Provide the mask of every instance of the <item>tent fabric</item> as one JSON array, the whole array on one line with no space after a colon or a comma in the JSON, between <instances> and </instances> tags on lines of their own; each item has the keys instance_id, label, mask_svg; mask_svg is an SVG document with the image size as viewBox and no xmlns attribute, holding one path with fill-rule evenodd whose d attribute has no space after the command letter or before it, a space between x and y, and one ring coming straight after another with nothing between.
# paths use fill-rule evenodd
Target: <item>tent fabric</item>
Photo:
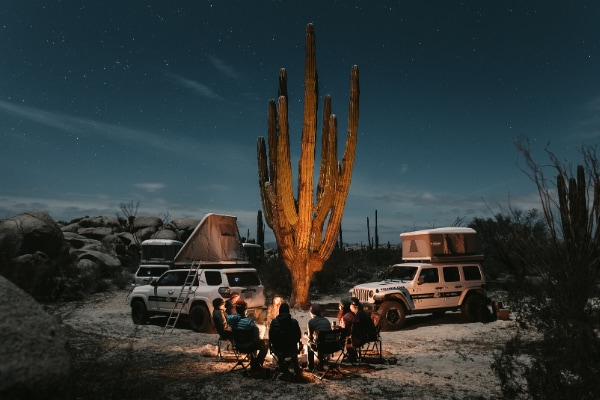
<instances>
[{"instance_id":1,"label":"tent fabric","mask_svg":"<svg viewBox=\"0 0 600 400\"><path fill-rule=\"evenodd\" d=\"M476 231L470 228L458 228L439 228L405 233L401 234L403 260L429 260L456 257L476 256L475 258L481 258L481 250L477 241Z\"/></svg>"},{"instance_id":2,"label":"tent fabric","mask_svg":"<svg viewBox=\"0 0 600 400\"><path fill-rule=\"evenodd\" d=\"M189 238L175 257L175 263L207 262L221 262L242 261L246 260L237 225L237 218L234 216L214 214L207 214L194 230Z\"/></svg>"}]
</instances>

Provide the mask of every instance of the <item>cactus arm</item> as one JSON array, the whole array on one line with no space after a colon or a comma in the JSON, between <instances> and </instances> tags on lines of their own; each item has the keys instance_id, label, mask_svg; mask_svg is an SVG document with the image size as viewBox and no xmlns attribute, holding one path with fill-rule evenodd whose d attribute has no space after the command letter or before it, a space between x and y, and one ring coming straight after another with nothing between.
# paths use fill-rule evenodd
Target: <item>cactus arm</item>
<instances>
[{"instance_id":1,"label":"cactus arm","mask_svg":"<svg viewBox=\"0 0 600 400\"><path fill-rule=\"evenodd\" d=\"M267 193L267 185L269 185L270 187L268 169L267 165L266 144L263 136L258 138L257 147L257 153L259 176L259 185L264 218L268 226L273 230L273 206Z\"/></svg>"},{"instance_id":2,"label":"cactus arm","mask_svg":"<svg viewBox=\"0 0 600 400\"><path fill-rule=\"evenodd\" d=\"M348 134L346 140L346 145L344 155L342 160L338 182L327 229L323 240L323 244L319 250L318 257L325 260L330 256L335 246L336 240L338 236L346 200L350 185L355 154L357 139L359 112L359 71L357 66L353 66L351 74L351 85L349 106L348 127Z\"/></svg>"},{"instance_id":3,"label":"cactus arm","mask_svg":"<svg viewBox=\"0 0 600 400\"><path fill-rule=\"evenodd\" d=\"M277 155L277 185L278 205L285 216L289 225L294 226L298 223L298 212L296 209L295 200L293 196L293 184L290 154L288 114L287 98L280 95L278 108L279 112L279 131Z\"/></svg>"},{"instance_id":4,"label":"cactus arm","mask_svg":"<svg viewBox=\"0 0 600 400\"><path fill-rule=\"evenodd\" d=\"M317 114L317 107L318 89L316 65L316 51L314 29L313 24L308 24L306 31L305 87L304 100L304 121L302 133L301 148L301 153L298 168L298 210L299 222L296 228L296 244L301 249L308 249L309 241L312 226L313 210L313 182L316 140Z\"/></svg>"},{"instance_id":5,"label":"cactus arm","mask_svg":"<svg viewBox=\"0 0 600 400\"><path fill-rule=\"evenodd\" d=\"M322 232L325 221L330 212L333 202L338 179L337 154L337 118L329 112L328 118L323 120L330 122L325 124L328 128L323 130L323 136L321 168L319 181L320 193L317 194L317 203L315 207L313 225L311 236L310 250L315 253L320 248L322 239Z\"/></svg>"}]
</instances>

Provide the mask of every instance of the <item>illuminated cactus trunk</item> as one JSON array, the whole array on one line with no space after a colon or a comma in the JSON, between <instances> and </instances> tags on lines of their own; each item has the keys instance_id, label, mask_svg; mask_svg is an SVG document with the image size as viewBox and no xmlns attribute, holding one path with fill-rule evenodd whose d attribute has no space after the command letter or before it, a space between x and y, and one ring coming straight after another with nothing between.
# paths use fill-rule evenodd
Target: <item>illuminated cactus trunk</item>
<instances>
[{"instance_id":1,"label":"illuminated cactus trunk","mask_svg":"<svg viewBox=\"0 0 600 400\"><path fill-rule=\"evenodd\" d=\"M291 273L292 281L292 305L298 304L305 309L310 305L309 288L312 275L321 269L335 247L341 223L343 211L351 180L356 146L359 111L359 74L357 66L352 66L347 139L342 162L337 161L337 118L331 111L331 99L328 95L324 100L321 155L319 177L315 192L314 178L318 98L318 88L315 51L315 38L313 26L309 24L306 31L305 93L301 152L298 167L298 181L297 200L294 196L290 150L288 116L287 75L285 69L280 70L278 102L270 100L268 111L268 151L264 137L259 137L257 146L259 181L264 217L276 238L280 254ZM328 221L325 231L323 225Z\"/></svg>"}]
</instances>

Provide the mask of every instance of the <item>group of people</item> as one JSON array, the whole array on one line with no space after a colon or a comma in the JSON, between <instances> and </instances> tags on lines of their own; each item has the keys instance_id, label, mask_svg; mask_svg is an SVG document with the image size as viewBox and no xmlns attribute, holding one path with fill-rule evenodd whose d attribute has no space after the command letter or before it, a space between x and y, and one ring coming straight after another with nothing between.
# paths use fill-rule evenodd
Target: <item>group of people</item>
<instances>
[{"instance_id":1,"label":"group of people","mask_svg":"<svg viewBox=\"0 0 600 400\"><path fill-rule=\"evenodd\" d=\"M338 310L337 320L330 324L328 319L322 316L322 310L320 304L312 304L310 308L311 318L308 323L308 327L310 340L314 342L317 337L319 331L325 331L333 329L342 329L342 338L346 338L346 355L349 361L353 363L357 361L357 355L356 348L360 347L365 339L368 332L375 332L375 325L370 315L364 311L359 299L355 297L341 299L338 305ZM314 346L309 346L308 355L308 366L309 370L314 369Z\"/></svg>"},{"instance_id":2,"label":"group of people","mask_svg":"<svg viewBox=\"0 0 600 400\"><path fill-rule=\"evenodd\" d=\"M264 339L258 327L252 318L246 316L247 303L235 293L226 301L219 297L213 301L213 319L220 336L233 342L233 329L252 330L256 352L255 356L251 360L251 370L255 371L261 369L270 344L275 352L280 351L278 357L289 359L294 367L297 376L301 375L297 357L303 348L302 341L302 334L298 321L291 316L289 305L285 303L282 296L275 296L267 311L268 340ZM315 347L309 344L314 342L319 332L334 329L343 329L342 336L348 338L346 353L349 361L355 362L357 357L356 352L356 347L360 346L360 333L375 329L372 319L362 308L358 298L340 299L337 320L332 324L329 319L322 315L322 306L314 302L309 309L311 317L307 324L309 339L307 359L309 372L314 369L314 357Z\"/></svg>"},{"instance_id":3,"label":"group of people","mask_svg":"<svg viewBox=\"0 0 600 400\"><path fill-rule=\"evenodd\" d=\"M255 371L261 369L268 350L268 341L262 338L259 328L252 318L246 316L247 304L237 293L233 293L227 301L221 298L217 298L213 300L213 320L217 330L221 336L223 338L233 342L234 338L233 330L251 331L253 339L252 347L256 349L257 355L251 359L251 369Z\"/></svg>"}]
</instances>

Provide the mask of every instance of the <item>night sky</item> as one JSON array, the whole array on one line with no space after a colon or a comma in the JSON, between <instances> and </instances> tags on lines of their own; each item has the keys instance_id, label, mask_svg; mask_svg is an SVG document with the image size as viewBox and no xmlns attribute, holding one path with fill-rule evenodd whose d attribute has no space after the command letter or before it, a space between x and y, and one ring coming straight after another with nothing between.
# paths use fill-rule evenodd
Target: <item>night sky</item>
<instances>
[{"instance_id":1,"label":"night sky","mask_svg":"<svg viewBox=\"0 0 600 400\"><path fill-rule=\"evenodd\" d=\"M540 208L536 188L519 166L524 164L514 144L516 138L528 138L538 163L547 164L546 145L562 160L580 163L579 147L600 141L600 4L596 1L302 1L71 1L4 0L0 12L0 219L31 210L47 210L56 221L96 215L117 215L120 203L140 202L138 215L201 218L207 211L237 215L241 234L255 236L257 211L261 208L256 161L256 138L267 134L267 101L276 97L279 68L288 69L292 164L296 178L302 123L306 24L315 24L320 96L331 95L339 123L339 156L343 153L347 124L351 66L359 65L361 87L359 133L353 177L342 226L345 242L367 243L366 220L369 216L373 236L374 214L378 209L379 243L400 243L400 232L451 225L457 218L489 217L509 206L519 209ZM274 240L271 230L267 230L266 241Z\"/></svg>"}]
</instances>

